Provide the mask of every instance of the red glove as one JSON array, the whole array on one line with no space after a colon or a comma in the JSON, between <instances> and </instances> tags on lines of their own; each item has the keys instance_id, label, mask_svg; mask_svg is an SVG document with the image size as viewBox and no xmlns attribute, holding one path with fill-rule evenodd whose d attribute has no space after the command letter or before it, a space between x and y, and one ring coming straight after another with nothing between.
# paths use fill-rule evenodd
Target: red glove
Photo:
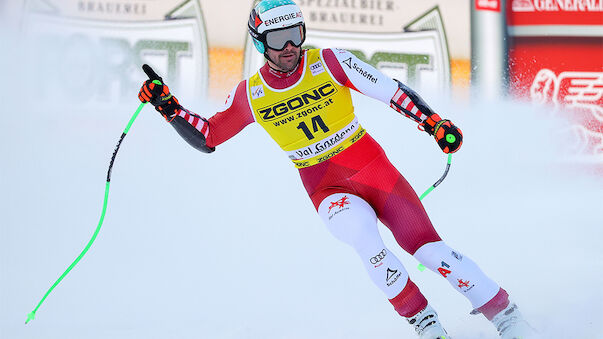
<instances>
[{"instance_id":1,"label":"red glove","mask_svg":"<svg viewBox=\"0 0 603 339\"><path fill-rule=\"evenodd\" d=\"M449 120L440 118L439 115L434 113L427 118L421 125L428 134L433 135L437 143L444 153L454 153L461 147L463 136L461 130L457 127Z\"/></svg>"}]
</instances>

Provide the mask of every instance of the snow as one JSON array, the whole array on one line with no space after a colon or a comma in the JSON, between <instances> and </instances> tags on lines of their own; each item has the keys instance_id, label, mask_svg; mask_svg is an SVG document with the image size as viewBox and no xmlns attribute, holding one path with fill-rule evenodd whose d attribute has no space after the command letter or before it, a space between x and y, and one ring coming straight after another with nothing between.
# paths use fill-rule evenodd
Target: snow
<instances>
[{"instance_id":1,"label":"snow","mask_svg":"<svg viewBox=\"0 0 603 339\"><path fill-rule=\"evenodd\" d=\"M21 76L27 65L18 63L19 55L3 53L6 80L0 85L3 95L0 146L3 157L0 178L0 339L53 338L268 338L297 339L413 338L413 333L371 281L351 248L332 237L317 216L294 167L260 127L254 124L207 156L187 146L150 106L145 108L123 142L113 169L107 214L99 236L86 256L51 294L28 325L23 325L27 314L84 247L99 221L109 158L127 122L138 105L134 91L130 102L110 109L80 110L72 105L69 94L49 101L39 100L35 94L44 73ZM560 150L559 123L536 108L522 103L465 101L423 93L430 105L461 127L466 138L461 151L454 155L449 176L423 202L435 226L448 244L470 258L509 292L531 324L546 338L601 338L603 267L602 178L568 161ZM389 157L419 194L436 181L445 169L446 157L429 136L416 130L415 124L375 101L356 96L356 111L363 126L383 145ZM382 234L390 249L397 254L454 338L496 338L495 330L482 316L470 316L471 304L434 273L417 271L417 262L398 247L388 230L381 225ZM190 102L190 109L208 116L219 103Z\"/></svg>"}]
</instances>

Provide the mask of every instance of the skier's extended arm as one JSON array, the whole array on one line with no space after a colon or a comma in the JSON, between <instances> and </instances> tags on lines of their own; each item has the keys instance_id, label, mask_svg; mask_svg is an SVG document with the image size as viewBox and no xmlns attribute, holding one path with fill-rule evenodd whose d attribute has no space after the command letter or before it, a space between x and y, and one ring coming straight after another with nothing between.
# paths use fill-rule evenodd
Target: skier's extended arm
<instances>
[{"instance_id":1,"label":"skier's extended arm","mask_svg":"<svg viewBox=\"0 0 603 339\"><path fill-rule=\"evenodd\" d=\"M154 83L148 79L143 85L139 93L139 99L143 102L149 102L154 105L156 109L174 128L181 137L194 148L205 153L210 153L214 151L216 146L232 137L254 120L246 98L244 81L235 87L229 96L223 109L208 120L182 107L176 98L169 91L167 85Z\"/></svg>"},{"instance_id":2,"label":"skier's extended arm","mask_svg":"<svg viewBox=\"0 0 603 339\"><path fill-rule=\"evenodd\" d=\"M456 152L462 144L462 132L449 120L443 119L429 107L417 93L396 79L392 79L372 66L364 62L346 50L336 49L323 49L322 54L325 62L333 77L341 84L387 104L398 112L417 122L421 128L430 135L434 136L440 148L446 153Z\"/></svg>"}]
</instances>

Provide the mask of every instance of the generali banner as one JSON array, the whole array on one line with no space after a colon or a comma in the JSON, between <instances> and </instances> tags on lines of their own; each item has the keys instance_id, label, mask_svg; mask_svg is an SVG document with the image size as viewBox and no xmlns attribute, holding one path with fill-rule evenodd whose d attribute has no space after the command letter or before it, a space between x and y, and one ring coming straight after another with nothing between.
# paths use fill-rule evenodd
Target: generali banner
<instances>
[{"instance_id":1,"label":"generali banner","mask_svg":"<svg viewBox=\"0 0 603 339\"><path fill-rule=\"evenodd\" d=\"M566 118L572 137L567 139L572 148L572 152L603 164L603 0L597 0L512 0L510 4L508 14L509 31L512 35L509 56L512 91L516 97L528 98L535 103L553 107L558 114Z\"/></svg>"},{"instance_id":2,"label":"generali banner","mask_svg":"<svg viewBox=\"0 0 603 339\"><path fill-rule=\"evenodd\" d=\"M85 108L94 108L132 101L146 76L141 69L142 64L149 63L169 86L179 93L179 98L197 98L206 94L208 75L208 54L206 33L202 11L198 0L154 0L138 1L134 0L98 1L56 0L29 0L25 21L25 28L32 42L33 54L38 55L32 67L44 74L43 79L39 79L40 93L48 100L69 97L69 102Z\"/></svg>"},{"instance_id":3,"label":"generali banner","mask_svg":"<svg viewBox=\"0 0 603 339\"><path fill-rule=\"evenodd\" d=\"M510 12L513 14L509 16L509 25L513 26L520 25L603 25L603 0L510 0Z\"/></svg>"},{"instance_id":4,"label":"generali banner","mask_svg":"<svg viewBox=\"0 0 603 339\"><path fill-rule=\"evenodd\" d=\"M369 1L334 1L298 0L297 3L304 13L307 29L305 48L338 48L347 49L361 59L379 69L390 76L417 88L449 91L451 82L450 55L441 13L438 7L425 7L424 12L414 17L409 17L405 8L412 5L416 10L417 3L408 1L373 0ZM251 41L247 39L245 50L244 77L248 77L255 73L265 62L264 57L256 51Z\"/></svg>"}]
</instances>

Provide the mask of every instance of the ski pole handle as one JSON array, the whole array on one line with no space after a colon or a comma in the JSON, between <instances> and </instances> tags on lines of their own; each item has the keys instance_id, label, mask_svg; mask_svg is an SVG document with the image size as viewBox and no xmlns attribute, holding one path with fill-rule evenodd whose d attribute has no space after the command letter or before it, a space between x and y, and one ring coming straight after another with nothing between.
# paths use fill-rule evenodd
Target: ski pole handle
<instances>
[{"instance_id":1,"label":"ski pole handle","mask_svg":"<svg viewBox=\"0 0 603 339\"><path fill-rule=\"evenodd\" d=\"M144 64L142 67L143 70L150 80L157 80L163 83L163 79L147 64Z\"/></svg>"}]
</instances>

